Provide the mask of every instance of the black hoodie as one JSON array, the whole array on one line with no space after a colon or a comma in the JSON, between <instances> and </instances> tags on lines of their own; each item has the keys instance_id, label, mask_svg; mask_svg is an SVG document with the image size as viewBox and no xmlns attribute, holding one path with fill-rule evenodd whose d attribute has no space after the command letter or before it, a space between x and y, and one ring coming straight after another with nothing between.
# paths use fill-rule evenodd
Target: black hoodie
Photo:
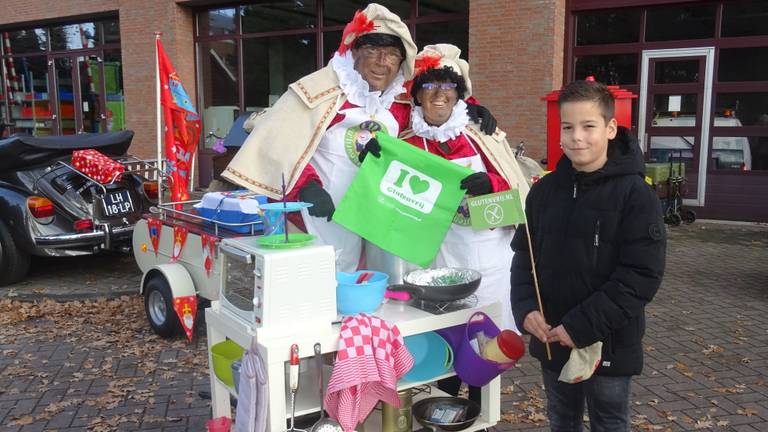
<instances>
[{"instance_id":1,"label":"black hoodie","mask_svg":"<svg viewBox=\"0 0 768 432\"><path fill-rule=\"evenodd\" d=\"M644 182L644 166L642 154L636 141L625 128L619 128L616 138L608 143L608 162L600 169L591 173L576 172L565 154L558 163L557 169L533 185L526 202L526 211L532 242L545 318L552 327L562 324L578 348L582 348L598 341L603 341L602 361L596 373L603 375L633 375L641 373L643 362L642 338L645 330L644 307L652 299L660 285L665 265L666 237L660 203L652 189ZM523 322L528 313L538 309L525 230L517 229L512 244L515 254L512 266L512 305L518 328L523 329ZM547 361L545 345L532 336L529 350L547 369L559 371L569 358L570 349L551 342L552 361Z\"/></svg>"}]
</instances>

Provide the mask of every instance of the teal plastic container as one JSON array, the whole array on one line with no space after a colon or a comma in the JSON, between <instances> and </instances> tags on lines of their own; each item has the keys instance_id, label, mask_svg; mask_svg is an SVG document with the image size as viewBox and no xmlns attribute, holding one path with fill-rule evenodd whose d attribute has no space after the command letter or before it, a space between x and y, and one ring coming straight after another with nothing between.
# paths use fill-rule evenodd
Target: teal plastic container
<instances>
[{"instance_id":1,"label":"teal plastic container","mask_svg":"<svg viewBox=\"0 0 768 432\"><path fill-rule=\"evenodd\" d=\"M386 273L367 270L361 270L353 273L341 272L336 272L337 285L336 292L337 312L343 315L353 315L359 313L372 313L378 308L384 299L384 295L388 284L389 277ZM374 274L367 282L359 284L354 283L363 272L370 272Z\"/></svg>"}]
</instances>

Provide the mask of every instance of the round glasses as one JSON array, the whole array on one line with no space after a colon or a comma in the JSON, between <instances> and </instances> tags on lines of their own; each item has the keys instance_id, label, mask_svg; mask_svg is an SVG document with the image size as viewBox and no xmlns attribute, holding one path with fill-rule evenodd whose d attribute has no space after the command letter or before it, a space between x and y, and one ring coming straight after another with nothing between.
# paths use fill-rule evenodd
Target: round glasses
<instances>
[{"instance_id":1,"label":"round glasses","mask_svg":"<svg viewBox=\"0 0 768 432\"><path fill-rule=\"evenodd\" d=\"M375 58L373 59L383 58L385 62L392 64L399 64L403 58L400 54L400 52L397 48L391 47L377 47L369 45L364 45L357 50L366 58Z\"/></svg>"}]
</instances>

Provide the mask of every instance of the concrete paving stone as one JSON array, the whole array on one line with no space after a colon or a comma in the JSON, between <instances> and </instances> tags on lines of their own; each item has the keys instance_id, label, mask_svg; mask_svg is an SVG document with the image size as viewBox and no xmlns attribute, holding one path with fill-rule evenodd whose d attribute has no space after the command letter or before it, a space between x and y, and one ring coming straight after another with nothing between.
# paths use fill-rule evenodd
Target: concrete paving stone
<instances>
[{"instance_id":1,"label":"concrete paving stone","mask_svg":"<svg viewBox=\"0 0 768 432\"><path fill-rule=\"evenodd\" d=\"M39 399L35 398L30 399L23 399L18 401L12 409L10 413L11 416L18 417L32 413L37 405Z\"/></svg>"},{"instance_id":2,"label":"concrete paving stone","mask_svg":"<svg viewBox=\"0 0 768 432\"><path fill-rule=\"evenodd\" d=\"M46 430L66 428L69 427L76 414L77 410L70 410L61 412L55 415L47 422L46 426Z\"/></svg>"},{"instance_id":3,"label":"concrete paving stone","mask_svg":"<svg viewBox=\"0 0 768 432\"><path fill-rule=\"evenodd\" d=\"M736 425L734 426L729 426L729 432L731 431L736 432L763 432L768 429L768 428L764 429L758 429L753 425ZM768 427L768 423L765 423L766 427Z\"/></svg>"},{"instance_id":4,"label":"concrete paving stone","mask_svg":"<svg viewBox=\"0 0 768 432\"><path fill-rule=\"evenodd\" d=\"M168 409L168 402L161 402L153 405L147 405L144 412L145 417L149 416L154 417L165 417L167 413Z\"/></svg>"},{"instance_id":5,"label":"concrete paving stone","mask_svg":"<svg viewBox=\"0 0 768 432\"><path fill-rule=\"evenodd\" d=\"M25 425L18 431L23 432L41 432L46 430L46 426L45 422L40 422L38 423L34 423L29 425Z\"/></svg>"},{"instance_id":6,"label":"concrete paving stone","mask_svg":"<svg viewBox=\"0 0 768 432\"><path fill-rule=\"evenodd\" d=\"M186 408L174 409L169 406L166 416L175 418L176 417L187 418L191 416L202 416L206 415L209 416L211 415L211 411L210 407Z\"/></svg>"}]
</instances>

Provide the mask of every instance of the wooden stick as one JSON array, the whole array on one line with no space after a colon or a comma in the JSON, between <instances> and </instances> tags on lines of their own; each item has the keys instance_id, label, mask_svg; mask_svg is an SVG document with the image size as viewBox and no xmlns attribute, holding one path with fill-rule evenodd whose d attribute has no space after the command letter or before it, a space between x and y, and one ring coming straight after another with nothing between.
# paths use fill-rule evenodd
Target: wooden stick
<instances>
[{"instance_id":1,"label":"wooden stick","mask_svg":"<svg viewBox=\"0 0 768 432\"><path fill-rule=\"evenodd\" d=\"M538 281L537 274L530 233L528 225L527 217L525 223L526 234L529 250L529 255L531 262L532 272L534 280L534 285L539 309L540 313L545 320L544 314ZM551 361L552 360L551 351L550 347L549 342L545 342L546 349L547 353L547 359Z\"/></svg>"}]
</instances>

